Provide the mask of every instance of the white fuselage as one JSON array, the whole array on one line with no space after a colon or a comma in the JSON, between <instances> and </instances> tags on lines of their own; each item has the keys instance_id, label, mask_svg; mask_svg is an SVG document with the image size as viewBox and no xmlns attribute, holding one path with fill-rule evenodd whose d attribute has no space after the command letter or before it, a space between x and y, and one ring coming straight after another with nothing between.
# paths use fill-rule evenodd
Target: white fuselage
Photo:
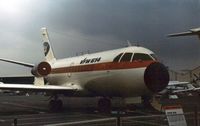
<instances>
[{"instance_id":1,"label":"white fuselage","mask_svg":"<svg viewBox=\"0 0 200 126\"><path fill-rule=\"evenodd\" d=\"M35 77L34 81L34 85L25 85L1 84L0 87L2 89L22 90L27 89L37 91L44 91L49 93L56 98L57 94L73 95L80 96L94 96L113 97L117 96L122 97L126 97L147 95L150 93L156 93L161 91L167 87L169 80L169 74L167 68L161 63L159 63L155 57L153 52L148 49L142 47L134 46L124 48L101 52L63 59L57 60L54 55L53 51L50 45L48 34L46 28L42 28L41 31L42 35L42 39L44 50L45 60L35 65L33 64L21 62L18 61L0 58L0 61L3 61L16 64L25 66L31 68L31 72ZM44 79L46 79L46 84L44 80Z\"/></svg>"},{"instance_id":2,"label":"white fuselage","mask_svg":"<svg viewBox=\"0 0 200 126\"><path fill-rule=\"evenodd\" d=\"M82 91L89 95L102 96L137 96L152 92L145 86L144 77L144 73L147 66L154 62L157 62L155 58L152 56L153 52L145 48L141 47L128 47L114 50L101 52L92 54L87 54L80 56L69 58L58 60L51 64L52 69L51 74L48 75L46 79L47 79L50 85L54 85L71 86L77 88L78 91ZM136 53L148 55L152 59L148 60L140 60L134 59L134 55L136 55ZM129 61L122 61L123 56L126 53L133 53ZM121 57L117 61L113 61L120 53Z\"/></svg>"}]
</instances>

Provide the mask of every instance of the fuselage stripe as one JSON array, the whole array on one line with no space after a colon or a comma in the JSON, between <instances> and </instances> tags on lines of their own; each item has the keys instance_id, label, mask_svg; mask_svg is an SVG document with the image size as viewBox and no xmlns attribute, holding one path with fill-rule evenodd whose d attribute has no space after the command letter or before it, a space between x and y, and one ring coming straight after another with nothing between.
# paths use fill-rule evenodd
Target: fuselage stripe
<instances>
[{"instance_id":1,"label":"fuselage stripe","mask_svg":"<svg viewBox=\"0 0 200 126\"><path fill-rule=\"evenodd\" d=\"M93 64L83 65L71 66L65 67L53 68L51 72L51 74L66 73L83 72L94 71L111 70L128 69L135 68L139 68L146 67L150 64L154 62L156 62L151 60L152 61L142 61L126 62L113 62L101 63Z\"/></svg>"}]
</instances>

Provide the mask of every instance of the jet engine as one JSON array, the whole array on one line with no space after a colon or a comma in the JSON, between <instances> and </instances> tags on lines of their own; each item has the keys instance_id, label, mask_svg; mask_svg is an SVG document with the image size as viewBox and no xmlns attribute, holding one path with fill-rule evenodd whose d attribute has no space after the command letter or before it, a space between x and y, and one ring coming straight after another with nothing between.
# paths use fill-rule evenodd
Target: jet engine
<instances>
[{"instance_id":1,"label":"jet engine","mask_svg":"<svg viewBox=\"0 0 200 126\"><path fill-rule=\"evenodd\" d=\"M42 77L46 76L51 73L51 65L47 62L43 61L45 62L41 62L37 65L35 65L31 71L32 74L37 77Z\"/></svg>"},{"instance_id":2,"label":"jet engine","mask_svg":"<svg viewBox=\"0 0 200 126\"><path fill-rule=\"evenodd\" d=\"M167 68L162 64L158 62L153 62L155 63L150 64L146 69L144 73L144 80L146 85L149 90L155 93L157 93L165 89L167 86L169 82L169 74Z\"/></svg>"}]
</instances>

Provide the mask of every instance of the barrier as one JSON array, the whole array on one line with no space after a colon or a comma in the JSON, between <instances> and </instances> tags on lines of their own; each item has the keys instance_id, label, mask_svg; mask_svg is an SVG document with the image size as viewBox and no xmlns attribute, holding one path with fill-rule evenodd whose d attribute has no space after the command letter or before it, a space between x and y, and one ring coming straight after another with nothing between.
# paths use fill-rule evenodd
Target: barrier
<instances>
[{"instance_id":1,"label":"barrier","mask_svg":"<svg viewBox=\"0 0 200 126\"><path fill-rule=\"evenodd\" d=\"M187 122L187 126L199 126L200 118L200 111L197 115L193 112L189 112L191 113L178 114L174 115L167 115L167 116L163 114L159 115L138 116L127 116L123 117L118 116L109 118L105 118L89 120L79 121L74 122L70 122L54 124L50 124L47 126L76 126L85 124L84 125L84 126L88 125L89 126L110 126L125 126L134 125L132 124L139 126L168 126L169 124L167 117L173 119L174 117L175 116L180 117L185 116L186 122Z\"/></svg>"}]
</instances>

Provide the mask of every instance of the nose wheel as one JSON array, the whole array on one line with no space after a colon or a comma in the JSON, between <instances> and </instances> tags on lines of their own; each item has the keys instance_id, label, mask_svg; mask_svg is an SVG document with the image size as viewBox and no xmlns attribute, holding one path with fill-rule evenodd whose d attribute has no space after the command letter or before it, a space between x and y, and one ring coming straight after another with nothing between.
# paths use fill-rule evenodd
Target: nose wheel
<instances>
[{"instance_id":1,"label":"nose wheel","mask_svg":"<svg viewBox=\"0 0 200 126\"><path fill-rule=\"evenodd\" d=\"M63 108L63 104L62 100L58 99L57 95L55 96L54 97L54 98L50 100L49 105L49 109L54 112L58 112L62 110Z\"/></svg>"},{"instance_id":2,"label":"nose wheel","mask_svg":"<svg viewBox=\"0 0 200 126\"><path fill-rule=\"evenodd\" d=\"M144 95L146 96L142 96L142 104L143 104L145 108L151 108L152 107L151 103L152 101L152 97L150 96Z\"/></svg>"}]
</instances>

